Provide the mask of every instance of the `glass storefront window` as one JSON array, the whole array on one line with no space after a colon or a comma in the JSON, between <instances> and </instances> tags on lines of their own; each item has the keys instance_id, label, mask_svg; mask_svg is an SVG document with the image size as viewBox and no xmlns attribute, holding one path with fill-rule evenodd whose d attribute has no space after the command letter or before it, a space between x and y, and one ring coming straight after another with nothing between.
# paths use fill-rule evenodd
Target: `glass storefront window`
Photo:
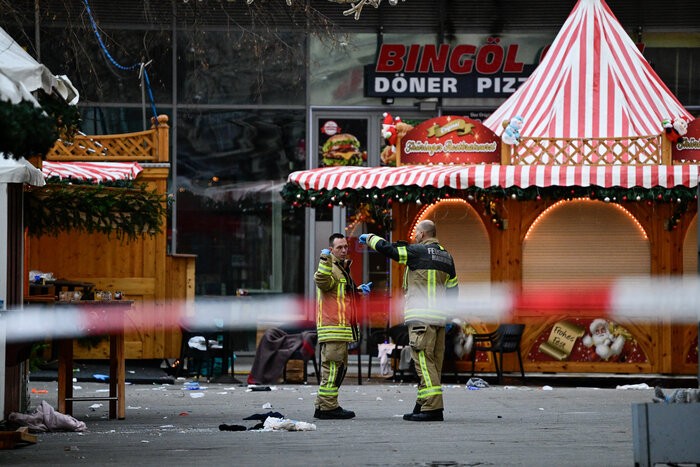
<instances>
[{"instance_id":1,"label":"glass storefront window","mask_svg":"<svg viewBox=\"0 0 700 467\"><path fill-rule=\"evenodd\" d=\"M329 44L316 37L310 38L309 94L311 105L331 105L335 106L352 105L376 105L380 103L379 98L364 97L364 66L375 62L378 45L376 33L354 33L345 35L346 39L338 43ZM429 34L416 34L410 36L411 40L421 43L431 43L435 41L435 35ZM405 35L385 34L383 40L403 42L407 40Z\"/></svg>"},{"instance_id":2,"label":"glass storefront window","mask_svg":"<svg viewBox=\"0 0 700 467\"><path fill-rule=\"evenodd\" d=\"M645 57L650 63L658 75L679 100L686 106L700 106L700 89L694 85L696 77L700 71L700 48L647 48L643 51Z\"/></svg>"},{"instance_id":3,"label":"glass storefront window","mask_svg":"<svg viewBox=\"0 0 700 467\"><path fill-rule=\"evenodd\" d=\"M76 31L69 28L46 27L41 30L41 46L42 62L56 75L66 74L79 91L81 102L91 101L129 103L142 103L142 94L138 69L126 71L119 69L106 58L94 34L85 35L83 31ZM138 63L151 61L147 68L148 76L156 105L172 102L172 52L170 31L104 30L103 38L113 59L121 66L128 67ZM145 103L150 106L149 93L145 93Z\"/></svg>"},{"instance_id":4,"label":"glass storefront window","mask_svg":"<svg viewBox=\"0 0 700 467\"><path fill-rule=\"evenodd\" d=\"M274 191L262 191L236 200L216 201L209 197L196 194L184 188L178 193L178 249L196 255L196 295L235 295L240 288L252 293L261 292L275 292L298 293L303 286L303 249L294 246L303 244L304 211L283 204L275 187Z\"/></svg>"},{"instance_id":5,"label":"glass storefront window","mask_svg":"<svg viewBox=\"0 0 700 467\"><path fill-rule=\"evenodd\" d=\"M196 104L228 104L305 105L305 35L302 31L253 34L244 34L238 31L220 31L198 30L182 34L178 47L179 52L178 67L178 93L182 102Z\"/></svg>"},{"instance_id":6,"label":"glass storefront window","mask_svg":"<svg viewBox=\"0 0 700 467\"><path fill-rule=\"evenodd\" d=\"M177 201L177 251L197 255L196 273L197 295L235 295L237 288L255 292L301 292L303 285L304 210L292 208L283 202L279 194L289 172L305 168L304 111L259 110L254 111L180 111L178 122Z\"/></svg>"},{"instance_id":7,"label":"glass storefront window","mask_svg":"<svg viewBox=\"0 0 700 467\"><path fill-rule=\"evenodd\" d=\"M90 135L100 135L119 134L143 131L151 128L152 125L151 120L153 113L150 106L146 104L145 108L133 107L108 107L100 106L80 107L81 115L81 131ZM156 111L160 115L164 114L171 115L173 109L169 108L156 107Z\"/></svg>"}]
</instances>

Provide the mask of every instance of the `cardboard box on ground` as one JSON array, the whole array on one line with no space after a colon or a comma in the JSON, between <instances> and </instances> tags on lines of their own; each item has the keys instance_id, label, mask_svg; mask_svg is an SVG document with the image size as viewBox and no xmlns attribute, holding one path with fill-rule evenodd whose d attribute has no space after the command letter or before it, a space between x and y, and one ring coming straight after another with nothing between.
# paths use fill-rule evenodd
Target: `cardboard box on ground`
<instances>
[{"instance_id":1,"label":"cardboard box on ground","mask_svg":"<svg viewBox=\"0 0 700 467\"><path fill-rule=\"evenodd\" d=\"M286 383L304 383L304 375L303 368L304 362L300 360L289 360L286 365Z\"/></svg>"}]
</instances>

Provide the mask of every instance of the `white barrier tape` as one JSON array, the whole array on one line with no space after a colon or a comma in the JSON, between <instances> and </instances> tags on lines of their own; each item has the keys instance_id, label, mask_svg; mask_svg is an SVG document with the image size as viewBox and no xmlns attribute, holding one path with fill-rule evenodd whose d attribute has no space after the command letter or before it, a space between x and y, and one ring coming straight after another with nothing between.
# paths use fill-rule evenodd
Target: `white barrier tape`
<instances>
[{"instance_id":1,"label":"white barrier tape","mask_svg":"<svg viewBox=\"0 0 700 467\"><path fill-rule=\"evenodd\" d=\"M504 284L460 284L460 299L440 305L450 311L447 318L459 318L466 322L478 321L496 323L516 320L523 316L533 317L560 316L567 313L593 312L600 317L658 322L697 323L700 319L700 280L696 278L622 278L610 286L584 288L570 287L529 288L524 293ZM159 327L204 330L239 329L256 329L258 325L275 326L293 325L301 321L315 321L315 303L293 296L253 296L244 298L224 297L198 300L194 303L174 303L163 305L164 310L157 312ZM128 312L124 314L101 310L100 307L60 305L52 308L32 307L0 313L0 324L4 324L9 342L40 340L49 337L56 339L125 331L135 331L153 327L153 316L146 312ZM386 317L388 310L401 310L403 303L390 299L374 298L370 296L361 307L369 315L376 313Z\"/></svg>"},{"instance_id":2,"label":"white barrier tape","mask_svg":"<svg viewBox=\"0 0 700 467\"><path fill-rule=\"evenodd\" d=\"M610 312L613 317L640 320L668 320L677 323L698 323L700 319L700 280L696 277L641 277L639 278L626 278L616 281L611 290Z\"/></svg>"}]
</instances>

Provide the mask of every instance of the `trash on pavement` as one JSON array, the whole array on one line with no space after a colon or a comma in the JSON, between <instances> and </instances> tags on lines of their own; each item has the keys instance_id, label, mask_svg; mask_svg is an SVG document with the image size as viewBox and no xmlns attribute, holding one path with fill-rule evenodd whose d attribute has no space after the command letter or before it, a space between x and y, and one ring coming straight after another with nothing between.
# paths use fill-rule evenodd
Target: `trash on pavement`
<instances>
[{"instance_id":1,"label":"trash on pavement","mask_svg":"<svg viewBox=\"0 0 700 467\"><path fill-rule=\"evenodd\" d=\"M24 414L15 412L9 413L8 420L18 423L21 426L27 426L30 431L39 432L68 431L82 432L87 429L86 424L78 420L71 416L55 411L53 407L45 401L42 401L40 406L31 414Z\"/></svg>"},{"instance_id":2,"label":"trash on pavement","mask_svg":"<svg viewBox=\"0 0 700 467\"><path fill-rule=\"evenodd\" d=\"M641 390L650 389L652 388L645 383L638 383L640 384L620 385L616 386L616 389L629 390Z\"/></svg>"},{"instance_id":3,"label":"trash on pavement","mask_svg":"<svg viewBox=\"0 0 700 467\"><path fill-rule=\"evenodd\" d=\"M261 413L251 415L247 417L243 418L243 420L256 420L263 421L270 417L281 418L285 418L282 414L278 412L273 412L271 411L263 414Z\"/></svg>"},{"instance_id":4,"label":"trash on pavement","mask_svg":"<svg viewBox=\"0 0 700 467\"><path fill-rule=\"evenodd\" d=\"M469 389L475 388L480 389L489 387L489 384L487 382L480 378L471 378L466 382L466 387Z\"/></svg>"},{"instance_id":5,"label":"trash on pavement","mask_svg":"<svg viewBox=\"0 0 700 467\"><path fill-rule=\"evenodd\" d=\"M220 424L219 426L219 430L222 431L247 431L247 427L240 425L236 425Z\"/></svg>"},{"instance_id":6,"label":"trash on pavement","mask_svg":"<svg viewBox=\"0 0 700 467\"><path fill-rule=\"evenodd\" d=\"M654 387L655 395L653 398L653 402L658 403L658 402L673 403L700 403L700 389L696 389L692 388L688 389L676 389L670 396L666 396L660 387Z\"/></svg>"},{"instance_id":7,"label":"trash on pavement","mask_svg":"<svg viewBox=\"0 0 700 467\"><path fill-rule=\"evenodd\" d=\"M316 431L316 425L312 423L272 417L268 417L265 421L263 431Z\"/></svg>"}]
</instances>

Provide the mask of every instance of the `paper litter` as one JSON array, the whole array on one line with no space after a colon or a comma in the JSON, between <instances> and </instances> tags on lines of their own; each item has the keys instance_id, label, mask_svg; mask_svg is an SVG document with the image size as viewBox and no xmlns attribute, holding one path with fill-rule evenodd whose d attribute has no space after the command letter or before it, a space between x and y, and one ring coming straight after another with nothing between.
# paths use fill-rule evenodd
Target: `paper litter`
<instances>
[{"instance_id":1,"label":"paper litter","mask_svg":"<svg viewBox=\"0 0 700 467\"><path fill-rule=\"evenodd\" d=\"M316 424L300 421L296 421L289 419L285 419L272 417L268 417L265 421L263 431L316 431Z\"/></svg>"},{"instance_id":2,"label":"paper litter","mask_svg":"<svg viewBox=\"0 0 700 467\"><path fill-rule=\"evenodd\" d=\"M616 386L616 389L628 390L639 390L652 389L645 383L638 383L640 384L620 385Z\"/></svg>"}]
</instances>

